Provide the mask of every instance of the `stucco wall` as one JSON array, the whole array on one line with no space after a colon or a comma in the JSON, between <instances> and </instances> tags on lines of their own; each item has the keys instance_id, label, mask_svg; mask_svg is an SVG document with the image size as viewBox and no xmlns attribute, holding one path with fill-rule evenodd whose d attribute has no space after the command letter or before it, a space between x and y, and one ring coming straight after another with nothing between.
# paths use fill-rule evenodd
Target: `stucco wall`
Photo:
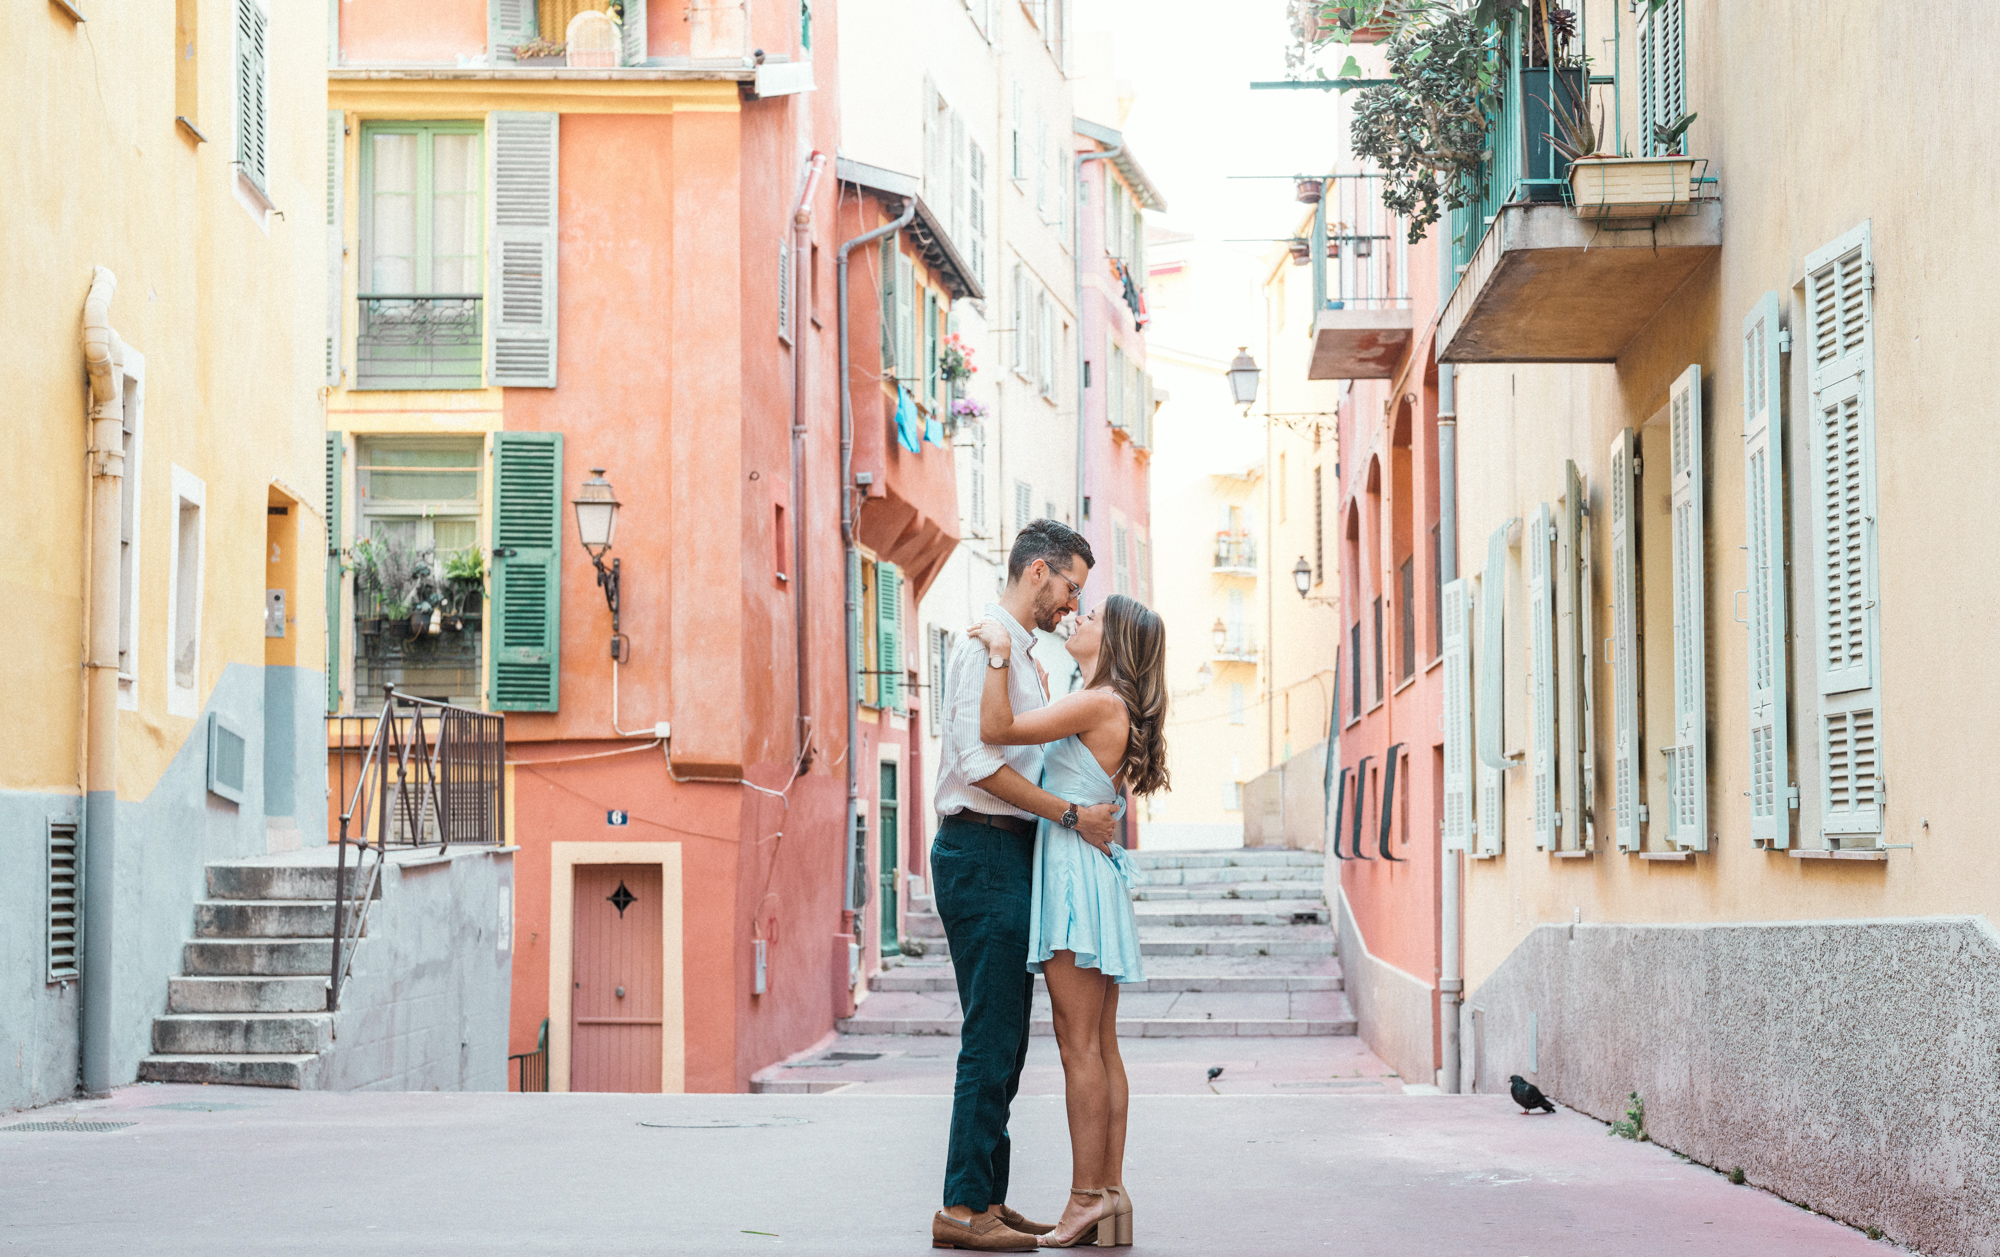
<instances>
[{"instance_id":1,"label":"stucco wall","mask_svg":"<svg viewBox=\"0 0 2000 1257\"><path fill-rule=\"evenodd\" d=\"M1741 1167L1752 1184L1938 1257L2000 1252L2000 935L1985 917L1937 918L1726 925L1543 925L1533 931L1466 1000L1461 1037L1464 1077L1484 1093L1506 1092L1510 1073L1526 1074L1558 1101L1604 1120L1619 1119L1633 1090L1644 1098L1647 1131L1661 1145L1721 1170Z\"/></svg>"},{"instance_id":2,"label":"stucco wall","mask_svg":"<svg viewBox=\"0 0 2000 1257\"><path fill-rule=\"evenodd\" d=\"M1390 1064L1405 1082L1431 1086L1436 1077L1435 992L1427 983L1370 953L1345 895L1335 884L1334 891L1338 950L1345 992L1356 1016L1359 1035L1377 1055Z\"/></svg>"}]
</instances>

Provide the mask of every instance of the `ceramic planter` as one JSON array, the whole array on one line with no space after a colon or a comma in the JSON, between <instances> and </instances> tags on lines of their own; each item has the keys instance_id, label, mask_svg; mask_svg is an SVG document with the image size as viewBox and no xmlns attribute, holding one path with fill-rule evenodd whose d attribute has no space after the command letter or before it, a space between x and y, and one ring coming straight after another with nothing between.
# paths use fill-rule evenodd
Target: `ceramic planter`
<instances>
[{"instance_id":1,"label":"ceramic planter","mask_svg":"<svg viewBox=\"0 0 2000 1257\"><path fill-rule=\"evenodd\" d=\"M1585 158L1572 163L1569 175L1572 208L1579 217L1598 219L1653 219L1692 212L1695 172L1700 159L1679 156L1627 158Z\"/></svg>"}]
</instances>

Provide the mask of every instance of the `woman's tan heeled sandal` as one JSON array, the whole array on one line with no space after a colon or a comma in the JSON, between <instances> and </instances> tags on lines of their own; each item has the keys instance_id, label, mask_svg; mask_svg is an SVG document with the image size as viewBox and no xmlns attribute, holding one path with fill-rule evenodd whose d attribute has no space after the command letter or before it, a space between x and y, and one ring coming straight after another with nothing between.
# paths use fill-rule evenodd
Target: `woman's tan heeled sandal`
<instances>
[{"instance_id":1,"label":"woman's tan heeled sandal","mask_svg":"<svg viewBox=\"0 0 2000 1257\"><path fill-rule=\"evenodd\" d=\"M1114 1233L1113 1244L1120 1246L1129 1246L1133 1244L1133 1206L1129 1194L1122 1184L1107 1188L1116 1198L1116 1209L1111 1219Z\"/></svg>"},{"instance_id":2,"label":"woman's tan heeled sandal","mask_svg":"<svg viewBox=\"0 0 2000 1257\"><path fill-rule=\"evenodd\" d=\"M1106 1198L1106 1203L1101 1212L1068 1239L1059 1239L1055 1233L1040 1236L1040 1246L1052 1248L1066 1248L1087 1244L1103 1247L1113 1246L1113 1233L1115 1229L1113 1206L1115 1199L1108 1188L1071 1189L1071 1195Z\"/></svg>"}]
</instances>

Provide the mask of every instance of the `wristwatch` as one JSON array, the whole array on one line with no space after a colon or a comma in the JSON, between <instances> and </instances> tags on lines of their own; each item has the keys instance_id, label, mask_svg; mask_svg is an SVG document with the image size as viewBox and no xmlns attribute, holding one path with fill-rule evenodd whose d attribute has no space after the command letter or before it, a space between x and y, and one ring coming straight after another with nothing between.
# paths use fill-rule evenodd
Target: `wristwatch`
<instances>
[{"instance_id":1,"label":"wristwatch","mask_svg":"<svg viewBox=\"0 0 2000 1257\"><path fill-rule=\"evenodd\" d=\"M1010 658L1006 656L989 656L988 661L989 668L996 669L1004 669L1010 666Z\"/></svg>"},{"instance_id":2,"label":"wristwatch","mask_svg":"<svg viewBox=\"0 0 2000 1257\"><path fill-rule=\"evenodd\" d=\"M1074 804L1069 804L1059 819L1059 824L1065 828L1074 830L1078 821L1078 811Z\"/></svg>"}]
</instances>

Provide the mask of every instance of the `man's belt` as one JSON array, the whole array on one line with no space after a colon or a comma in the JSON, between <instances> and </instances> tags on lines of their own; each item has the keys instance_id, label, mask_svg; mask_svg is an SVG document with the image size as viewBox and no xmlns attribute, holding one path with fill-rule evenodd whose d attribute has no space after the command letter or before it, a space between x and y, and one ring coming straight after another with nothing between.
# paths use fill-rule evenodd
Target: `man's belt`
<instances>
[{"instance_id":1,"label":"man's belt","mask_svg":"<svg viewBox=\"0 0 2000 1257\"><path fill-rule=\"evenodd\" d=\"M952 818L966 821L1025 836L1034 836L1037 831L1037 822L1016 816L984 814L970 809L964 809L952 814Z\"/></svg>"}]
</instances>

